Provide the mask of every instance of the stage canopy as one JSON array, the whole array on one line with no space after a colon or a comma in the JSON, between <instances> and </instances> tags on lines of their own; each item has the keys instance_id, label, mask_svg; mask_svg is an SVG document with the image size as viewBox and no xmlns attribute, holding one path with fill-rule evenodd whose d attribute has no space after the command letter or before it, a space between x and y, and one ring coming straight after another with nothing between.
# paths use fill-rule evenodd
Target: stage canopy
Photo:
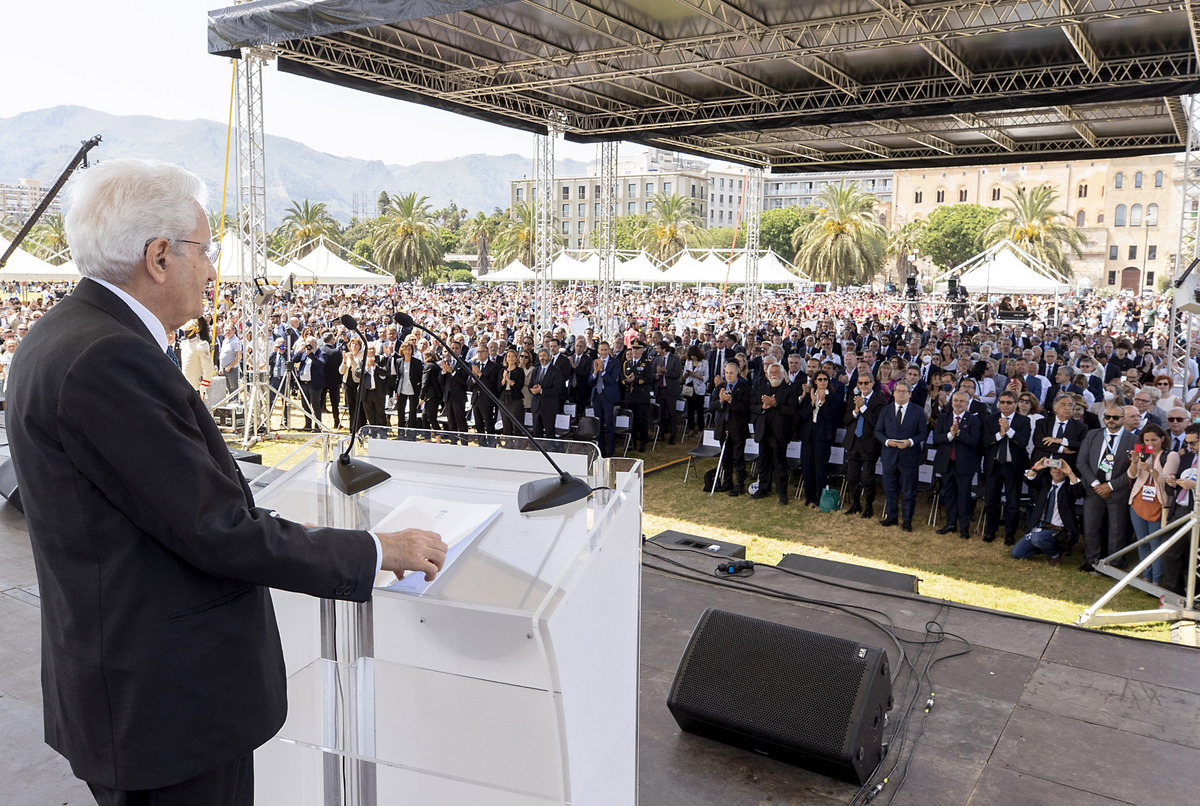
<instances>
[{"instance_id":1,"label":"stage canopy","mask_svg":"<svg viewBox=\"0 0 1200 806\"><path fill-rule=\"evenodd\" d=\"M282 270L285 276L289 273L294 273L296 282L307 284L324 285L393 285L396 279L388 274L378 274L353 266L330 249L323 239L314 249L303 257L290 261Z\"/></svg>"},{"instance_id":2,"label":"stage canopy","mask_svg":"<svg viewBox=\"0 0 1200 806\"><path fill-rule=\"evenodd\" d=\"M544 132L551 115L561 121L566 138L581 142L622 140L785 172L905 168L1121 157L1182 150L1187 123L1180 97L1200 91L1200 64L1195 37L1197 13L1190 0L1075 0L1071 2L858 0L533 0L371 0L262 0L209 12L208 50L220 56L237 56L243 48L261 48L277 57L278 70L397 99L411 101L530 131Z\"/></svg>"},{"instance_id":3,"label":"stage canopy","mask_svg":"<svg viewBox=\"0 0 1200 806\"><path fill-rule=\"evenodd\" d=\"M535 273L518 260L514 261L504 268L477 278L482 282L496 283L507 282L523 282L535 279Z\"/></svg>"}]
</instances>

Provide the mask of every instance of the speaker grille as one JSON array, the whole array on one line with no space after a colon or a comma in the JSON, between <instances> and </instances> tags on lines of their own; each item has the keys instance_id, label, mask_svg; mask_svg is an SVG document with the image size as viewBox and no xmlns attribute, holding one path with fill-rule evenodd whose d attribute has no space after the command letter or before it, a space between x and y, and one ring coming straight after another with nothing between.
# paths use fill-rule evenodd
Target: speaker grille
<instances>
[{"instance_id":1,"label":"speaker grille","mask_svg":"<svg viewBox=\"0 0 1200 806\"><path fill-rule=\"evenodd\" d=\"M701 620L678 671L672 697L673 707L695 714L720 715L722 725L737 732L833 758L842 756L855 723L864 684L871 676L864 673L868 664L865 648L856 642L712 609Z\"/></svg>"}]
</instances>

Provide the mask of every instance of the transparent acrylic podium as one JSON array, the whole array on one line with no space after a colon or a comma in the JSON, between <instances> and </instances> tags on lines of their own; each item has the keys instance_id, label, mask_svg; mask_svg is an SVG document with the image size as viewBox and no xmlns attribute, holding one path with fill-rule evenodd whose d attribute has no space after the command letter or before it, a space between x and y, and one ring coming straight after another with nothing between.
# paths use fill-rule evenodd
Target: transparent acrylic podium
<instances>
[{"instance_id":1,"label":"transparent acrylic podium","mask_svg":"<svg viewBox=\"0 0 1200 806\"><path fill-rule=\"evenodd\" d=\"M289 716L276 738L256 752L256 802L262 806L365 806L405 804L468 804L475 806L531 804L636 804L638 651L642 463L600 459L592 444L547 441L562 469L604 488L582 503L526 515L516 511L517 490L523 482L554 475L543 456L533 451L428 442L428 432L364 428L354 452L390 473L392 479L357 496L344 496L327 483L327 463L315 454L256 491L256 503L297 521L370 529L408 496L424 495L464 502L502 504L502 514L423 595L377 590L370 603L356 604L272 591L287 665Z\"/></svg>"}]
</instances>

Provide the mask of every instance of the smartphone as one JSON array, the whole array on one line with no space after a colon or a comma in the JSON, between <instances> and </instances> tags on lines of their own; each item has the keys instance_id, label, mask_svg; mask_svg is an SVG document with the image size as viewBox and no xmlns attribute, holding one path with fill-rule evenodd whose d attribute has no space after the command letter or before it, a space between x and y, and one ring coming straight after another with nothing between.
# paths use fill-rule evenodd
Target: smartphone
<instances>
[{"instance_id":1,"label":"smartphone","mask_svg":"<svg viewBox=\"0 0 1200 806\"><path fill-rule=\"evenodd\" d=\"M1049 468L1061 468L1063 463L1062 459L1056 458L1047 458L1045 461L1045 466Z\"/></svg>"}]
</instances>

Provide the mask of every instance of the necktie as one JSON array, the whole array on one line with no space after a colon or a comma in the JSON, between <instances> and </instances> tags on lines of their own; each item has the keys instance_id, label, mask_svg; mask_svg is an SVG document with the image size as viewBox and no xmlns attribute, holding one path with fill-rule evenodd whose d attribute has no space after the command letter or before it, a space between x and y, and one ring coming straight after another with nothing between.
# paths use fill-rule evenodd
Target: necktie
<instances>
[{"instance_id":1,"label":"necktie","mask_svg":"<svg viewBox=\"0 0 1200 806\"><path fill-rule=\"evenodd\" d=\"M904 405L898 405L897 410L897 425L901 425L903 421L904 413Z\"/></svg>"},{"instance_id":2,"label":"necktie","mask_svg":"<svg viewBox=\"0 0 1200 806\"><path fill-rule=\"evenodd\" d=\"M1061 422L1057 423L1057 428L1055 438L1062 439L1065 428L1065 423Z\"/></svg>"},{"instance_id":3,"label":"necktie","mask_svg":"<svg viewBox=\"0 0 1200 806\"><path fill-rule=\"evenodd\" d=\"M1047 498L1046 504L1041 521L1042 527L1048 527L1052 525L1052 519L1056 503L1057 493L1059 485L1053 484Z\"/></svg>"},{"instance_id":4,"label":"necktie","mask_svg":"<svg viewBox=\"0 0 1200 806\"><path fill-rule=\"evenodd\" d=\"M855 434L856 438L861 438L863 434L866 408L864 400L864 407L858 418L858 421L856 425Z\"/></svg>"},{"instance_id":5,"label":"necktie","mask_svg":"<svg viewBox=\"0 0 1200 806\"><path fill-rule=\"evenodd\" d=\"M1000 457L1000 461L1006 464L1011 462L1010 441L1006 434L1007 428L1006 430L1001 444Z\"/></svg>"},{"instance_id":6,"label":"necktie","mask_svg":"<svg viewBox=\"0 0 1200 806\"><path fill-rule=\"evenodd\" d=\"M1182 438L1176 435L1173 442L1173 446L1172 450L1179 451L1181 446Z\"/></svg>"},{"instance_id":7,"label":"necktie","mask_svg":"<svg viewBox=\"0 0 1200 806\"><path fill-rule=\"evenodd\" d=\"M956 442L952 441L951 444L951 449L950 458L953 462L956 458ZM961 416L955 414L954 421L955 426L958 426L960 424Z\"/></svg>"},{"instance_id":8,"label":"necktie","mask_svg":"<svg viewBox=\"0 0 1200 806\"><path fill-rule=\"evenodd\" d=\"M166 353L170 360L174 363L176 367L180 367L180 361L174 350L170 345L166 349Z\"/></svg>"},{"instance_id":9,"label":"necktie","mask_svg":"<svg viewBox=\"0 0 1200 806\"><path fill-rule=\"evenodd\" d=\"M602 360L602 369L597 379L596 392L597 395L603 395L604 389L604 370L607 363L607 359Z\"/></svg>"}]
</instances>

